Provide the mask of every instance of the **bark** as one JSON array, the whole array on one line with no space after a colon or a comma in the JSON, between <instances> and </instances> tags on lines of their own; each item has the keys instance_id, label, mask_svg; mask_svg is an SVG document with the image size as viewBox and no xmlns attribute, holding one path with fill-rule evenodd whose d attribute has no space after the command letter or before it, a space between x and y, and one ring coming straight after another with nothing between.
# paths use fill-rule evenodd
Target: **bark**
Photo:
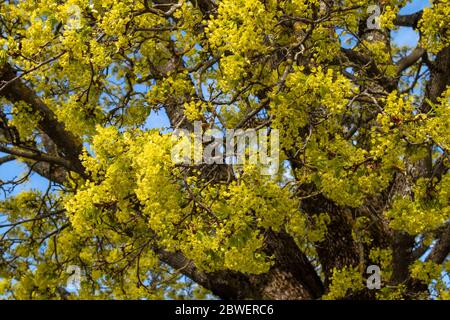
<instances>
[{"instance_id":1,"label":"bark","mask_svg":"<svg viewBox=\"0 0 450 320\"><path fill-rule=\"evenodd\" d=\"M418 12L406 15L398 15L394 21L394 25L399 26L417 28L417 25L422 16L423 12L424 11L420 11Z\"/></svg>"},{"instance_id":2,"label":"bark","mask_svg":"<svg viewBox=\"0 0 450 320\"><path fill-rule=\"evenodd\" d=\"M25 85L21 79L18 79L9 83L0 93L3 96L13 103L22 101L28 104L32 109L34 113L40 116L38 124L39 129L48 135L61 153L61 156L65 158L64 162L69 163L68 167L76 172L84 175L84 169L79 158L82 148L81 142L77 140L73 134L65 130L64 124L58 121L54 113L29 87ZM16 73L10 65L6 63L0 66L0 82L6 82L10 81L16 77Z\"/></svg>"},{"instance_id":3,"label":"bark","mask_svg":"<svg viewBox=\"0 0 450 320\"><path fill-rule=\"evenodd\" d=\"M352 230L350 222L348 218L349 211L338 207L322 196L318 196L307 201L302 201L302 208L307 214L311 216L325 212L329 214L331 221L327 226L327 230L324 241L317 244L316 248L322 268L325 274L325 286L329 285L332 272L334 267L339 269L345 266L357 266L360 261L358 252L358 248L352 237Z\"/></svg>"},{"instance_id":4,"label":"bark","mask_svg":"<svg viewBox=\"0 0 450 320\"><path fill-rule=\"evenodd\" d=\"M427 258L427 261L431 261L439 264L443 263L449 254L450 252L450 223L447 223L445 227L442 229L441 234L437 242L434 246L431 252Z\"/></svg>"},{"instance_id":5,"label":"bark","mask_svg":"<svg viewBox=\"0 0 450 320\"><path fill-rule=\"evenodd\" d=\"M305 299L318 299L325 292L321 281L316 272L306 257L299 249L291 237L284 233L279 233L269 232L267 243L267 253L274 253L275 263L267 274L255 275L246 275L241 273L225 270L209 273L203 272L198 270L193 263L189 260L180 252L170 253L166 251L159 251L160 256L163 261L192 279L206 288L210 289L212 293L224 299L282 299L286 300Z\"/></svg>"}]
</instances>

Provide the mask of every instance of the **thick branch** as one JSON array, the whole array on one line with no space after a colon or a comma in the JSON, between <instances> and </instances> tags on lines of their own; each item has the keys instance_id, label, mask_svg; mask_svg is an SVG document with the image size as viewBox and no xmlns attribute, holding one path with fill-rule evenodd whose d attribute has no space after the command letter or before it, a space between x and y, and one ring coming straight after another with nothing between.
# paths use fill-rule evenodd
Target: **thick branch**
<instances>
[{"instance_id":1,"label":"thick branch","mask_svg":"<svg viewBox=\"0 0 450 320\"><path fill-rule=\"evenodd\" d=\"M221 271L210 273L206 273L198 270L192 262L179 252L169 252L161 250L159 253L161 260L190 278L197 283L210 290L214 294L225 300L244 299L263 299L262 292L252 284L248 276L238 273L227 271Z\"/></svg>"},{"instance_id":2,"label":"thick branch","mask_svg":"<svg viewBox=\"0 0 450 320\"><path fill-rule=\"evenodd\" d=\"M323 284L306 256L301 252L293 239L284 232L268 232L266 240L266 252L275 256L275 263L267 273L258 275L246 275L241 273L225 270L209 273L198 270L192 262L179 252L172 253L162 250L158 252L162 261L168 264L201 285L210 290L216 295L223 299L316 299L322 296L324 292Z\"/></svg>"},{"instance_id":3,"label":"thick branch","mask_svg":"<svg viewBox=\"0 0 450 320\"><path fill-rule=\"evenodd\" d=\"M424 49L420 47L416 47L411 54L401 59L397 64L397 74L399 75L405 70L416 63L425 53Z\"/></svg>"},{"instance_id":4,"label":"thick branch","mask_svg":"<svg viewBox=\"0 0 450 320\"><path fill-rule=\"evenodd\" d=\"M82 148L81 142L77 140L75 136L69 132L65 130L63 123L59 122L51 109L47 107L43 101L29 88L19 79L18 79L13 82L8 84L1 93L3 95L9 100L14 103L20 101L22 101L30 105L34 112L40 116L40 120L38 123L39 129L46 133L56 145L59 151L63 153L71 164L69 167L73 170L81 174L84 174L84 169L79 158ZM15 72L9 64L3 64L0 68L0 80L6 82L16 77ZM67 167L67 163L65 163L64 167Z\"/></svg>"},{"instance_id":5,"label":"thick branch","mask_svg":"<svg viewBox=\"0 0 450 320\"><path fill-rule=\"evenodd\" d=\"M16 157L12 155L8 155L6 156L5 156L1 158L0 159L0 165L1 165L8 162L12 161L16 159Z\"/></svg>"},{"instance_id":6,"label":"thick branch","mask_svg":"<svg viewBox=\"0 0 450 320\"><path fill-rule=\"evenodd\" d=\"M439 264L441 263L446 259L450 252L450 223L447 223L442 232L441 236L438 240L436 244L434 246L431 252L427 258L427 261L431 261Z\"/></svg>"},{"instance_id":7,"label":"thick branch","mask_svg":"<svg viewBox=\"0 0 450 320\"><path fill-rule=\"evenodd\" d=\"M30 169L31 169L38 174L43 177L55 183L62 185L67 181L67 170L63 167L54 165L47 162L39 162L27 163Z\"/></svg>"},{"instance_id":8,"label":"thick branch","mask_svg":"<svg viewBox=\"0 0 450 320\"><path fill-rule=\"evenodd\" d=\"M414 245L414 237L404 232L396 231L393 238L392 248L393 254L393 270L391 279L391 283L394 285L405 284L409 278L409 267L413 260L413 253L412 249Z\"/></svg>"},{"instance_id":9,"label":"thick branch","mask_svg":"<svg viewBox=\"0 0 450 320\"><path fill-rule=\"evenodd\" d=\"M52 163L57 165L62 166L69 170L75 171L71 162L65 159L50 155L36 150L17 148L10 148L0 145L0 152L6 153L18 157L20 157L37 161L43 161L48 163Z\"/></svg>"},{"instance_id":10,"label":"thick branch","mask_svg":"<svg viewBox=\"0 0 450 320\"><path fill-rule=\"evenodd\" d=\"M415 13L406 15L398 15L394 20L394 24L397 26L409 27L416 28L418 23L422 16L423 12L424 11L420 11Z\"/></svg>"}]
</instances>

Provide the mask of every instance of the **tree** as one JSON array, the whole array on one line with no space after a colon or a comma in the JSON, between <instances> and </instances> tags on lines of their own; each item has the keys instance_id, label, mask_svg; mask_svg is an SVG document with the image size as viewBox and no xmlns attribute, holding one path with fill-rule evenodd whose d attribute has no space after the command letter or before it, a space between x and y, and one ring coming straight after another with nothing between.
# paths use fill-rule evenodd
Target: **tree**
<instances>
[{"instance_id":1,"label":"tree","mask_svg":"<svg viewBox=\"0 0 450 320\"><path fill-rule=\"evenodd\" d=\"M409 15L398 14L407 1L387 0L372 3L356 0L331 1L281 0L156 0L133 0L6 1L0 2L0 166L21 165L25 171L21 177L9 180L7 169L2 172L0 290L2 297L21 299L210 297L210 293L223 299L386 299L449 298L448 283L450 236L449 170L450 122L450 5L448 0L434 1L430 7ZM263 176L256 165L235 166L229 163L178 164L172 159L174 129L194 130L195 120L212 129L278 129L280 139L279 170ZM421 36L417 47L398 46L391 31L401 27L416 31ZM380 266L382 286L378 291L366 288L367 266ZM12 190L35 175L48 180L47 188ZM171 128L150 129L149 120L156 111L167 115ZM78 290L71 290L66 285L76 267L82 276Z\"/></svg>"}]
</instances>

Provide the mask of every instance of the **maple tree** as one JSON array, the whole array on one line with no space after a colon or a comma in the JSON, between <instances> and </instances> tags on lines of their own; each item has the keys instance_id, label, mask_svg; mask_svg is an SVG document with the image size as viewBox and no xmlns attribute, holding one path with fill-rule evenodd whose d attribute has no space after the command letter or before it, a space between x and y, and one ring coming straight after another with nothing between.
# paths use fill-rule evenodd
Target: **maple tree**
<instances>
[{"instance_id":1,"label":"maple tree","mask_svg":"<svg viewBox=\"0 0 450 320\"><path fill-rule=\"evenodd\" d=\"M23 176L13 181L2 177L1 186L5 196L0 203L0 296L17 299L199 298L215 296L226 299L449 299L448 283L443 278L450 268L447 257L450 249L450 175L449 171L450 123L450 1L432 1L431 6L412 14L398 14L407 0L362 1L358 0L154 0L67 0L0 1L0 169L13 160L25 168ZM229 164L176 165L171 158L173 128L192 130L194 121L201 121L211 128L268 128L280 130L280 168L274 176L261 175L255 166L245 166L238 172ZM421 36L416 48L396 45L391 32L401 26L414 30ZM7 193L32 175L47 179L49 188ZM365 285L368 265L381 266L382 288L370 291ZM68 266L80 266L83 275L79 290L67 290ZM149 129L148 120L155 111L166 113L171 128ZM380 6L379 27L369 28L370 5Z\"/></svg>"}]
</instances>

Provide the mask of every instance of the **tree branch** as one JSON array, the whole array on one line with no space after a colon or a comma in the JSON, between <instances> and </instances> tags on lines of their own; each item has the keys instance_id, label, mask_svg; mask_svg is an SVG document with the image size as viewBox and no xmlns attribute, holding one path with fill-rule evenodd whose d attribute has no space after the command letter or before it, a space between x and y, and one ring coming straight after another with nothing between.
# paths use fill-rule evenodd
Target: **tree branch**
<instances>
[{"instance_id":1,"label":"tree branch","mask_svg":"<svg viewBox=\"0 0 450 320\"><path fill-rule=\"evenodd\" d=\"M68 158L68 162L63 163L66 168L69 162L71 163L69 167L74 171L84 176L84 168L79 158L82 148L81 142L71 133L65 130L64 124L58 121L53 111L29 88L19 79L18 79L13 82L8 84L0 94L4 96L10 101L14 103L20 101L24 102L31 106L32 111L40 115L40 119L38 123L38 127L49 136L63 154ZM15 72L9 64L0 65L0 80L4 81L8 81L16 77Z\"/></svg>"},{"instance_id":2,"label":"tree branch","mask_svg":"<svg viewBox=\"0 0 450 320\"><path fill-rule=\"evenodd\" d=\"M437 242L434 246L431 252L427 258L427 261L431 261L439 264L441 263L446 259L450 252L450 223L447 223L442 232L440 237Z\"/></svg>"},{"instance_id":3,"label":"tree branch","mask_svg":"<svg viewBox=\"0 0 450 320\"><path fill-rule=\"evenodd\" d=\"M394 25L399 26L417 28L417 25L422 16L423 12L424 11L420 11L415 13L406 15L398 15L394 20Z\"/></svg>"},{"instance_id":4,"label":"tree branch","mask_svg":"<svg viewBox=\"0 0 450 320\"><path fill-rule=\"evenodd\" d=\"M157 250L161 260L190 278L223 299L316 299L322 296L324 292L323 284L306 256L301 252L293 239L284 232L268 232L267 239L267 250L275 256L275 263L267 273L256 275L248 275L228 270L223 270L207 273L196 268L193 262L185 257L181 252L170 252L163 250Z\"/></svg>"},{"instance_id":5,"label":"tree branch","mask_svg":"<svg viewBox=\"0 0 450 320\"><path fill-rule=\"evenodd\" d=\"M37 161L42 161L55 164L61 166L65 167L67 169L72 171L76 171L71 162L67 160L41 152L37 150L25 149L16 147L10 148L0 145L0 152L6 153L18 157L20 157Z\"/></svg>"},{"instance_id":6,"label":"tree branch","mask_svg":"<svg viewBox=\"0 0 450 320\"><path fill-rule=\"evenodd\" d=\"M397 74L399 75L405 70L416 63L425 53L424 49L420 47L416 47L411 54L401 59L397 64Z\"/></svg>"},{"instance_id":7,"label":"tree branch","mask_svg":"<svg viewBox=\"0 0 450 320\"><path fill-rule=\"evenodd\" d=\"M16 159L16 157L12 155L7 155L7 156L0 158L0 165L1 165L8 162L12 161Z\"/></svg>"}]
</instances>

